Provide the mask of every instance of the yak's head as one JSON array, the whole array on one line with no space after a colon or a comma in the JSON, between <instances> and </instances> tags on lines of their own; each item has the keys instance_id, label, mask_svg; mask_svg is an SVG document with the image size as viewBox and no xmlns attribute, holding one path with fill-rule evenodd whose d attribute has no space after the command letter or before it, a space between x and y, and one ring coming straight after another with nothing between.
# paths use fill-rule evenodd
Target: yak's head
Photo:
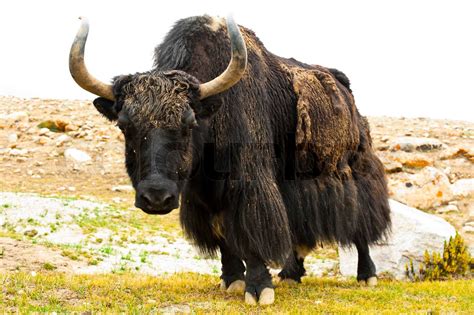
<instances>
[{"instance_id":1,"label":"yak's head","mask_svg":"<svg viewBox=\"0 0 474 315\"><path fill-rule=\"evenodd\" d=\"M183 182L190 175L193 159L192 134L194 129L206 124L206 120L219 108L218 103L209 98L228 89L239 81L245 71L247 59L246 48L238 28L234 21L228 18L227 23L232 49L232 58L227 68L220 76L206 83L201 83L194 77L182 71L156 71L116 77L111 85L99 81L89 74L84 63L84 49L88 33L88 23L84 18L70 51L70 71L74 79L82 88L99 96L94 102L95 107L108 119L116 124L122 131L125 137L125 152L127 170L136 191L136 200L135 205L150 214L165 214L178 207L179 196Z\"/></svg>"}]
</instances>

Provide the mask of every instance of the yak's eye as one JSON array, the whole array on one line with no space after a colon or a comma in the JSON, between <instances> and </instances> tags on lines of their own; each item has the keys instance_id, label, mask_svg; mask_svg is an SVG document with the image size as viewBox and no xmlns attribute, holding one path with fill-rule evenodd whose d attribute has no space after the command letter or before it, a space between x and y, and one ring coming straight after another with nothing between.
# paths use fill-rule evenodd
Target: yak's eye
<instances>
[{"instance_id":1,"label":"yak's eye","mask_svg":"<svg viewBox=\"0 0 474 315\"><path fill-rule=\"evenodd\" d=\"M128 119L124 119L120 117L119 118L117 121L116 126L122 130L122 131L126 131L130 126L130 123Z\"/></svg>"}]
</instances>

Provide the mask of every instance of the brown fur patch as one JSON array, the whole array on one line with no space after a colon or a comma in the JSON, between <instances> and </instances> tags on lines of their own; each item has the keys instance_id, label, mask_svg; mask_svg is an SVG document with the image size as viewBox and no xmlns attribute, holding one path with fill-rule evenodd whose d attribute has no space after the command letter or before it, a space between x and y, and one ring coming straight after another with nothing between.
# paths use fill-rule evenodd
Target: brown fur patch
<instances>
[{"instance_id":1,"label":"brown fur patch","mask_svg":"<svg viewBox=\"0 0 474 315\"><path fill-rule=\"evenodd\" d=\"M343 173L349 169L340 162L345 160L344 154L349 150L355 150L359 143L359 131L353 122L355 111L355 105L350 97L350 104L345 100L340 87L327 69L317 66L307 69L295 66L288 66L281 64L281 66L289 72L293 79L293 88L298 99L296 107L297 111L296 142L299 147L303 149L302 154L308 149L317 155L321 163L320 167L329 173L342 169Z\"/></svg>"}]
</instances>

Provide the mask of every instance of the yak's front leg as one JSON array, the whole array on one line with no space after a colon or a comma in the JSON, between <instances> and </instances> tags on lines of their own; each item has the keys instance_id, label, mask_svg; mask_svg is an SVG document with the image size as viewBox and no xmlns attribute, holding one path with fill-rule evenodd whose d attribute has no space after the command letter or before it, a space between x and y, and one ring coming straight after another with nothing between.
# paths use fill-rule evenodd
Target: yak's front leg
<instances>
[{"instance_id":1,"label":"yak's front leg","mask_svg":"<svg viewBox=\"0 0 474 315\"><path fill-rule=\"evenodd\" d=\"M245 259L247 270L245 280L246 287L245 292L245 301L247 304L256 305L258 300L259 305L268 305L274 303L274 290L272 282L271 276L268 269L262 260L254 256L249 256Z\"/></svg>"},{"instance_id":2,"label":"yak's front leg","mask_svg":"<svg viewBox=\"0 0 474 315\"><path fill-rule=\"evenodd\" d=\"M219 245L221 253L222 272L221 279L221 290L225 291L229 293L239 293L243 294L245 289L244 274L245 270L245 266L240 258L232 254L228 247L223 242Z\"/></svg>"}]
</instances>

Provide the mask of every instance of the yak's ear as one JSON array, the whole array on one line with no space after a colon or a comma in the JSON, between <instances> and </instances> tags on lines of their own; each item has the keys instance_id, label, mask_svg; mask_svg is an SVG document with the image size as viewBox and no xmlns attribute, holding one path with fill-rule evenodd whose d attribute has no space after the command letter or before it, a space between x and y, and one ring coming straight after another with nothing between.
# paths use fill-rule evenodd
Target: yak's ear
<instances>
[{"instance_id":1,"label":"yak's ear","mask_svg":"<svg viewBox=\"0 0 474 315\"><path fill-rule=\"evenodd\" d=\"M203 100L195 102L193 108L196 114L196 118L201 119L206 119L211 117L221 108L223 103L222 98L221 96L217 95L206 98L206 99Z\"/></svg>"},{"instance_id":2,"label":"yak's ear","mask_svg":"<svg viewBox=\"0 0 474 315\"><path fill-rule=\"evenodd\" d=\"M110 121L114 121L118 119L118 114L120 110L115 102L102 97L101 97L94 99L93 103L97 110Z\"/></svg>"}]
</instances>

